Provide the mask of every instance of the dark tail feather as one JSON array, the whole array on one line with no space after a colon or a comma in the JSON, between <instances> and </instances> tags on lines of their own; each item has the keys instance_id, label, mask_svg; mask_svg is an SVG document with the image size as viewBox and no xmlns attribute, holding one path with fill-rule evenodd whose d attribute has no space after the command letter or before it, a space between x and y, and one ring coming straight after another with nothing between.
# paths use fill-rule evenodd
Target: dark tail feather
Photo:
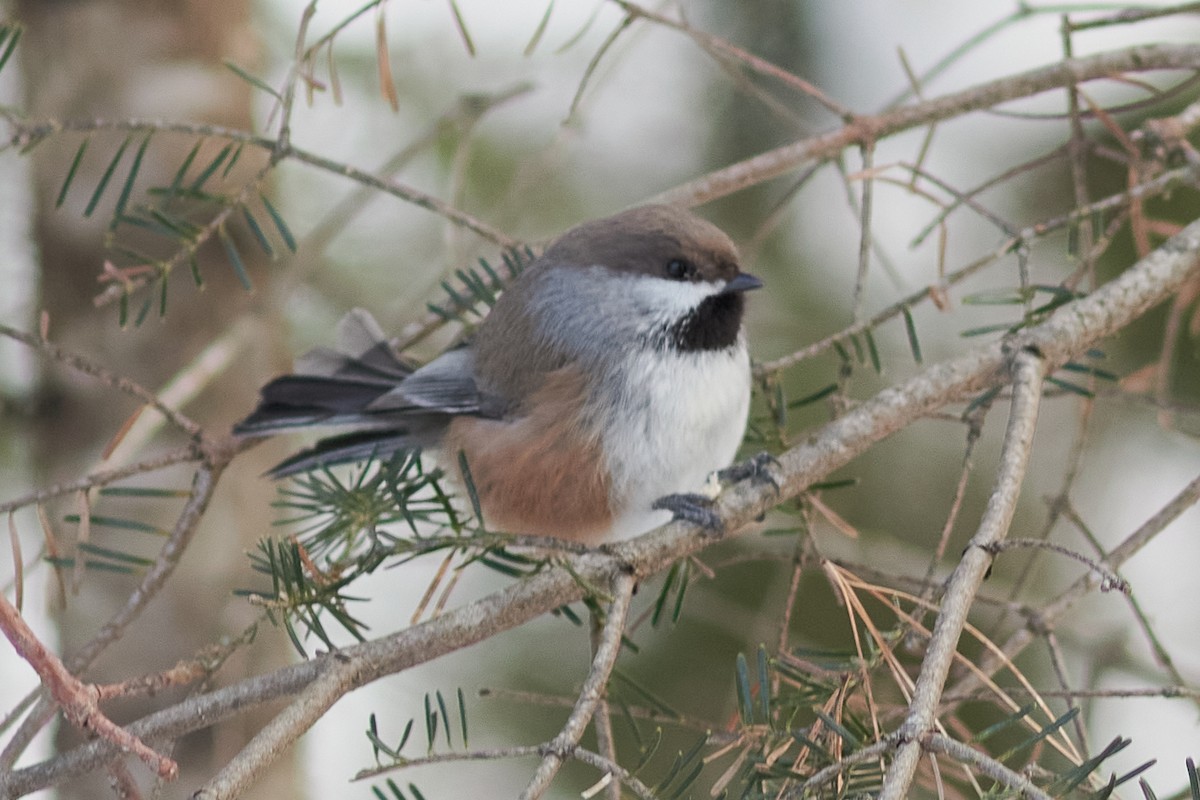
<instances>
[{"instance_id":1,"label":"dark tail feather","mask_svg":"<svg viewBox=\"0 0 1200 800\"><path fill-rule=\"evenodd\" d=\"M400 358L390 345L376 322L366 312L356 308L344 317L338 327L336 348L317 348L296 360L296 374L278 377L262 388L259 406L232 430L238 435L264 435L307 426L353 425L353 431L323 439L275 466L268 474L276 479L323 467L389 457L397 451L418 448L422 442L412 432L430 424L429 415L399 413L397 409L367 411L371 403L392 390L415 370Z\"/></svg>"},{"instance_id":2,"label":"dark tail feather","mask_svg":"<svg viewBox=\"0 0 1200 800\"><path fill-rule=\"evenodd\" d=\"M394 430L384 431L359 431L322 439L310 448L295 454L271 469L267 474L277 479L323 467L358 462L373 458L386 459L398 451L416 448L416 444L407 433Z\"/></svg>"},{"instance_id":3,"label":"dark tail feather","mask_svg":"<svg viewBox=\"0 0 1200 800\"><path fill-rule=\"evenodd\" d=\"M369 427L395 426L395 418L386 421L380 414L367 414L366 409L375 400L388 392L414 371L413 367L397 356L374 319L366 311L355 309L348 313L339 324L337 334L338 348L316 348L298 359L296 365L297 374L278 377L263 387L259 405L252 414L232 428L235 435L262 435L305 426L350 424Z\"/></svg>"},{"instance_id":4,"label":"dark tail feather","mask_svg":"<svg viewBox=\"0 0 1200 800\"><path fill-rule=\"evenodd\" d=\"M245 419L234 426L233 432L238 435L261 435L304 426L348 424L380 424L384 421L377 414L373 417L363 412L369 404L395 387L395 383L378 381L367 382L311 375L286 375L275 379L262 388L259 406Z\"/></svg>"}]
</instances>

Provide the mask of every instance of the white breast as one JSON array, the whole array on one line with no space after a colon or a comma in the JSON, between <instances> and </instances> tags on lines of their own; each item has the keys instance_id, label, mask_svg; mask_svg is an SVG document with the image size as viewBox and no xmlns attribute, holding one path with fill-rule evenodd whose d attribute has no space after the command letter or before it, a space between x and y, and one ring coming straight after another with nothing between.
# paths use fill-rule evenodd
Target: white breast
<instances>
[{"instance_id":1,"label":"white breast","mask_svg":"<svg viewBox=\"0 0 1200 800\"><path fill-rule=\"evenodd\" d=\"M616 389L614 403L596 411L605 418L599 421L612 483L611 494L615 512L613 538L628 538L669 521L669 513L650 510L653 501L667 494L699 491L710 472L730 464L744 435L750 398L750 364L744 340L735 347L721 351L680 352L656 350L640 351L620 376L611 376L610 390Z\"/></svg>"}]
</instances>

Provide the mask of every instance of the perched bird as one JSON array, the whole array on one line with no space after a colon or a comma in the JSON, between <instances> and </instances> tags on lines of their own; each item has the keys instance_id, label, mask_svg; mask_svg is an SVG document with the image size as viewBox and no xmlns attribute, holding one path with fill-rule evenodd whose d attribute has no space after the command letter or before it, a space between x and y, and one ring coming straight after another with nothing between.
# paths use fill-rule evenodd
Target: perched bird
<instances>
[{"instance_id":1,"label":"perched bird","mask_svg":"<svg viewBox=\"0 0 1200 800\"><path fill-rule=\"evenodd\" d=\"M681 506L661 498L698 490L710 473L732 462L746 426L752 381L743 324L744 292L762 286L760 279L741 271L735 245L720 229L681 208L653 204L582 224L564 233L505 290L469 341L415 370L396 355L372 317L357 309L341 322L338 350L318 349L297 360L296 374L276 378L262 389L260 406L234 429L238 435L259 435L310 426L346 426L350 432L324 439L276 466L271 474L280 477L327 465L359 461L417 447L435 450L453 468L463 453L487 524L493 530L567 538L591 544L636 535L668 520Z\"/></svg>"}]
</instances>

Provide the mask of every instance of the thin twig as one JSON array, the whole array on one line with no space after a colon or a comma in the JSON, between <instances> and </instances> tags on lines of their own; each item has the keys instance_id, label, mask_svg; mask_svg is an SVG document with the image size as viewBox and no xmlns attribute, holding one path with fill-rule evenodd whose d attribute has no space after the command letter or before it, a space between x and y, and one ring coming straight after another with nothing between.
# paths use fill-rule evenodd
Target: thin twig
<instances>
[{"instance_id":1,"label":"thin twig","mask_svg":"<svg viewBox=\"0 0 1200 800\"><path fill-rule=\"evenodd\" d=\"M294 57L285 82L280 109L280 118L275 150L282 155L290 147L292 112L296 90L301 74L305 51L304 47L310 22L315 13L317 4L316 0L312 0L305 7L302 13L296 36Z\"/></svg>"},{"instance_id":2,"label":"thin twig","mask_svg":"<svg viewBox=\"0 0 1200 800\"><path fill-rule=\"evenodd\" d=\"M130 379L116 374L85 357L68 351L41 337L0 324L0 334L23 343L50 359L96 379L103 384L129 395L154 408L176 427L193 438L200 434L201 428L197 423L163 402L157 395Z\"/></svg>"},{"instance_id":3,"label":"thin twig","mask_svg":"<svg viewBox=\"0 0 1200 800\"><path fill-rule=\"evenodd\" d=\"M1083 575L1051 602L1030 616L1030 623L1017 630L1001 647L1004 654L1003 660L986 655L979 661L981 674L990 674L1019 655L1036 637L1036 631L1041 630L1063 616L1081 600L1095 591L1104 579L1097 573L1089 571ZM1104 562L1114 571L1149 543L1185 511L1200 502L1200 477L1197 477L1180 491L1177 495L1111 551ZM949 690L958 696L976 690L978 678L974 675L966 677Z\"/></svg>"},{"instance_id":4,"label":"thin twig","mask_svg":"<svg viewBox=\"0 0 1200 800\"><path fill-rule=\"evenodd\" d=\"M549 744L548 751L531 780L520 796L521 800L536 800L543 795L566 760L578 745L601 700L621 649L622 639L634 590L638 581L631 572L622 571L615 576L611 586L612 601L607 610L605 623L598 640L591 668L572 711L560 732Z\"/></svg>"},{"instance_id":5,"label":"thin twig","mask_svg":"<svg viewBox=\"0 0 1200 800\"><path fill-rule=\"evenodd\" d=\"M978 529L950 580L914 690L907 717L900 730L903 738L880 792L880 800L902 800L907 797L922 753L922 738L932 729L943 688L971 605L993 560L992 547L1006 537L1013 516L1032 446L1046 364L1041 354L1030 348L1022 348L1014 357L1012 406L996 481Z\"/></svg>"},{"instance_id":6,"label":"thin twig","mask_svg":"<svg viewBox=\"0 0 1200 800\"><path fill-rule=\"evenodd\" d=\"M991 252L946 275L937 283L926 286L899 300L866 320L849 326L785 356L754 365L755 376L762 376L794 366L883 323L901 315L906 308L910 308L962 281L1026 243L1092 215L1115 209L1127 204L1134 198L1152 196L1166 191L1177 184L1192 180L1200 175L1200 165L1191 165L1164 174L1153 180L1052 219L1028 226L1003 242Z\"/></svg>"},{"instance_id":7,"label":"thin twig","mask_svg":"<svg viewBox=\"0 0 1200 800\"><path fill-rule=\"evenodd\" d=\"M996 781L1018 792L1021 797L1031 800L1051 800L1051 796L1040 789L1027 778L1013 771L995 759L967 745L942 734L930 733L923 737L920 746L930 752L942 753L956 760L969 765Z\"/></svg>"},{"instance_id":8,"label":"thin twig","mask_svg":"<svg viewBox=\"0 0 1200 800\"><path fill-rule=\"evenodd\" d=\"M706 50L733 60L760 74L770 77L812 98L843 119L851 119L854 115L850 109L835 101L813 84L757 56L733 45L726 40L695 28L685 22L672 19L626 0L613 1L632 16L645 18L665 27L673 29L685 34Z\"/></svg>"},{"instance_id":9,"label":"thin twig","mask_svg":"<svg viewBox=\"0 0 1200 800\"><path fill-rule=\"evenodd\" d=\"M1200 67L1200 45L1145 45L1061 62L978 85L959 92L902 107L873 116L860 116L841 128L768 151L682 184L658 195L655 201L691 205L699 205L775 178L813 161L826 161L836 157L849 147L884 138L905 130L920 127L1061 87L1127 72L1141 72L1164 69L1194 69Z\"/></svg>"},{"instance_id":10,"label":"thin twig","mask_svg":"<svg viewBox=\"0 0 1200 800\"><path fill-rule=\"evenodd\" d=\"M86 132L105 130L132 131L165 131L217 138L247 144L266 151L279 161L293 159L344 177L434 212L503 248L511 248L521 244L497 229L429 194L408 185L376 176L345 163L332 160L291 145L281 149L276 139L222 126L140 118L113 120L97 118L84 120L56 120L32 122L10 119L14 132L10 140L11 146L26 147L32 142L63 131Z\"/></svg>"},{"instance_id":11,"label":"thin twig","mask_svg":"<svg viewBox=\"0 0 1200 800\"><path fill-rule=\"evenodd\" d=\"M1066 656L1054 631L1050 629L1045 632L1047 647L1055 674L1061 688L1065 691L1069 691L1071 686ZM1086 758L1091 751L1084 718L1079 712L1080 708L1074 696L1067 695L1067 710L1076 712L1072 721L1080 754Z\"/></svg>"},{"instance_id":12,"label":"thin twig","mask_svg":"<svg viewBox=\"0 0 1200 800\"><path fill-rule=\"evenodd\" d=\"M1045 550L1060 554L1083 564L1104 577L1099 590L1104 591L1117 590L1127 594L1130 590L1127 582L1105 565L1097 562L1078 552L1067 547L1039 539L1021 538L996 543L992 548L994 554L1017 548L1025 548Z\"/></svg>"},{"instance_id":13,"label":"thin twig","mask_svg":"<svg viewBox=\"0 0 1200 800\"><path fill-rule=\"evenodd\" d=\"M875 139L870 139L861 145L863 172L862 189L860 207L860 236L857 272L851 301L852 317L855 322L861 322L870 260L872 237L872 219L874 188L875 181L872 175L874 165Z\"/></svg>"},{"instance_id":14,"label":"thin twig","mask_svg":"<svg viewBox=\"0 0 1200 800\"><path fill-rule=\"evenodd\" d=\"M933 579L938 566L945 554L946 549L961 510L970 476L972 472L974 451L982 435L985 413L990 404L980 404L973 412L965 415L968 428L960 473L949 511L924 578L927 587L921 594L922 598L927 600L932 598L935 585Z\"/></svg>"},{"instance_id":15,"label":"thin twig","mask_svg":"<svg viewBox=\"0 0 1200 800\"><path fill-rule=\"evenodd\" d=\"M877 759L895 747L898 740L893 736L888 736L868 746L855 751L847 756L819 770L785 796L789 800L810 796L810 792L837 778L845 771L856 765L872 761Z\"/></svg>"},{"instance_id":16,"label":"thin twig","mask_svg":"<svg viewBox=\"0 0 1200 800\"><path fill-rule=\"evenodd\" d=\"M6 513L50 499L83 491L105 486L126 478L151 472L178 464L200 460L204 457L195 445L190 444L155 457L121 467L95 472L76 480L36 490L7 501L0 503L0 513Z\"/></svg>"}]
</instances>

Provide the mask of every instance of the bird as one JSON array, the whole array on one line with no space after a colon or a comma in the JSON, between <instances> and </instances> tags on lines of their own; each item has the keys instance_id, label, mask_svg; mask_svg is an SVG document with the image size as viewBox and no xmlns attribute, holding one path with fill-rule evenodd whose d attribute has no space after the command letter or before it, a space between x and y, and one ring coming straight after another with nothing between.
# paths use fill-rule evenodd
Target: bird
<instances>
[{"instance_id":1,"label":"bird","mask_svg":"<svg viewBox=\"0 0 1200 800\"><path fill-rule=\"evenodd\" d=\"M489 530L570 540L590 545L630 538L678 517L695 519L697 492L714 473L732 463L746 430L751 394L751 371L744 325L745 293L764 284L742 268L735 244L720 228L680 206L645 205L577 225L557 238L507 286L468 340L418 367L397 355L375 319L358 308L339 323L337 348L318 348L297 359L294 373L276 378L262 387L259 406L233 429L237 437L262 436L303 428L345 428L278 464L267 474L281 478L323 467L388 457L400 451L429 450L461 480L461 456Z\"/></svg>"}]
</instances>

